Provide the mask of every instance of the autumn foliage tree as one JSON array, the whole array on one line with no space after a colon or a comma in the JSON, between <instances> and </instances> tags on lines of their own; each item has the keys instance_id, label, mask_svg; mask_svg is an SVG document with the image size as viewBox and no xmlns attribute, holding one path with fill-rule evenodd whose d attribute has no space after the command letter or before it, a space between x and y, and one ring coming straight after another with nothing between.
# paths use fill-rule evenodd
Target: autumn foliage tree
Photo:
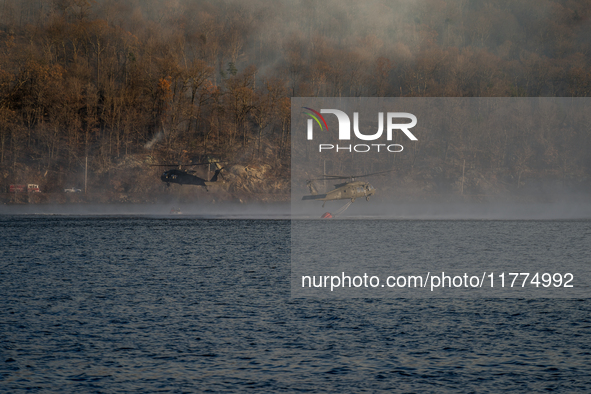
<instances>
[{"instance_id":1,"label":"autumn foliage tree","mask_svg":"<svg viewBox=\"0 0 591 394\"><path fill-rule=\"evenodd\" d=\"M591 93L591 3L587 0L526 0L512 3L504 0L457 1L435 0L403 1L376 0L362 6L352 0L335 3L307 0L302 8L288 2L278 2L269 8L255 2L210 1L60 0L5 0L0 3L0 164L5 183L19 178L19 164L43 174L79 171L81 159L88 156L107 177L126 155L150 153L155 161L182 160L196 155L215 154L264 161L288 167L290 96L516 97L539 96L586 97ZM484 130L475 135L459 132L453 146L445 145L433 155L427 142L397 165L415 167L428 157L444 160L471 158L481 169L518 171L522 176L531 170L558 171L577 168L590 173L591 161L582 157L591 147L588 134L577 136L577 150L569 145L558 148L562 140L551 134L530 134L525 144L516 144L518 136L499 134L494 138ZM512 155L498 146L524 146ZM424 141L449 140L442 132ZM542 153L546 160L534 159Z\"/></svg>"}]
</instances>

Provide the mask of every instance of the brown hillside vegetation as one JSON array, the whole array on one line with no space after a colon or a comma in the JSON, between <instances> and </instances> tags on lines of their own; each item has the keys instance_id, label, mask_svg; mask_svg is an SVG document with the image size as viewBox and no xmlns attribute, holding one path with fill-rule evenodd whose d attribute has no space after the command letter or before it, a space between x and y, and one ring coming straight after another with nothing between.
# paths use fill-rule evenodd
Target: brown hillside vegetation
<instances>
[{"instance_id":1,"label":"brown hillside vegetation","mask_svg":"<svg viewBox=\"0 0 591 394\"><path fill-rule=\"evenodd\" d=\"M109 0L3 0L0 4L0 190L6 192L10 183L38 183L45 193L60 193L66 187L83 187L85 163L88 157L88 191L107 195L106 200L122 200L121 195L149 197L125 197L145 201L161 193L170 193L159 179L162 168L148 166L154 164L186 162L209 154L252 170L249 176L227 175L235 180L225 187L232 199L244 194L283 195L289 192L290 128L290 96L512 97L539 96L586 97L591 93L591 0L437 0L301 1ZM457 183L457 174L447 176L449 162L457 168L460 158L467 158L471 182L487 190L497 187L493 175L510 173L512 187L518 188L522 180L548 177L579 185L588 183L591 172L591 136L586 131L572 137L549 133L514 136L513 152L502 155L492 139L489 152L483 155L474 141L490 139L490 135L470 135L454 141L454 147L440 144L437 152L416 152L412 160L403 160L398 170L406 186L431 192L428 180L434 177Z\"/></svg>"}]
</instances>

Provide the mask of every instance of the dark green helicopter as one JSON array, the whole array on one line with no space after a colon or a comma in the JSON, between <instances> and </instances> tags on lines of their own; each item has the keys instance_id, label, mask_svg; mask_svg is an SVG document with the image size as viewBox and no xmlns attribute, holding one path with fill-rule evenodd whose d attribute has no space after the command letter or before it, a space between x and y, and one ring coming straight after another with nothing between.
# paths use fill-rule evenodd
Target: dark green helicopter
<instances>
[{"instance_id":1,"label":"dark green helicopter","mask_svg":"<svg viewBox=\"0 0 591 394\"><path fill-rule=\"evenodd\" d=\"M393 170L386 171L362 175L348 176L336 176L326 175L322 178L308 180L307 185L310 191L310 195L303 196L302 200L316 200L323 201L323 208L326 201L349 199L353 203L357 198L361 198L365 197L368 202L370 197L375 194L376 190L369 182L354 180L357 178L367 177L387 173L393 171ZM348 181L334 185L334 189L324 194L319 194L315 186L314 181L334 180L339 180L342 179L347 179Z\"/></svg>"},{"instance_id":2,"label":"dark green helicopter","mask_svg":"<svg viewBox=\"0 0 591 394\"><path fill-rule=\"evenodd\" d=\"M161 175L161 180L169 186L172 182L181 185L189 185L202 186L206 188L220 182L218 178L223 178L221 172L225 169L219 164L222 162L216 161L206 161L208 162L171 165L163 164L165 165L154 165L152 166L169 167L175 166L179 168L167 170ZM208 165L213 163L216 167L214 174L209 181L194 174L197 172L193 170L184 170L180 168L184 166L187 167L203 165Z\"/></svg>"}]
</instances>

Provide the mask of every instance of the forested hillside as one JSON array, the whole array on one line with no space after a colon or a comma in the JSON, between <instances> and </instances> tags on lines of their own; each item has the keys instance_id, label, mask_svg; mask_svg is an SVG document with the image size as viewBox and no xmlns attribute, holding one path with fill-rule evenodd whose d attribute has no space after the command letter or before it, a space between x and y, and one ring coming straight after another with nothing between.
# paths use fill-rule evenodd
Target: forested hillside
<instances>
[{"instance_id":1,"label":"forested hillside","mask_svg":"<svg viewBox=\"0 0 591 394\"><path fill-rule=\"evenodd\" d=\"M160 170L147 165L168 162L182 162L206 155L215 155L236 163L270 166L266 174L280 180L289 178L290 96L370 96L509 97L542 96L587 97L591 92L591 0L410 0L330 1L80 0L1 0L0 5L0 180L3 190L11 183L39 183L46 192L81 183L86 156L89 162L89 184L96 191L104 187L144 193L162 185L158 179ZM559 136L529 136L516 156L529 175L571 173L584 181L591 172L591 136L584 132L570 145L555 146ZM494 167L473 150L472 137L456 140L452 150L428 159L441 161L441 167L458 152L480 159L468 165L479 174ZM511 172L517 168L510 158L498 165Z\"/></svg>"}]
</instances>

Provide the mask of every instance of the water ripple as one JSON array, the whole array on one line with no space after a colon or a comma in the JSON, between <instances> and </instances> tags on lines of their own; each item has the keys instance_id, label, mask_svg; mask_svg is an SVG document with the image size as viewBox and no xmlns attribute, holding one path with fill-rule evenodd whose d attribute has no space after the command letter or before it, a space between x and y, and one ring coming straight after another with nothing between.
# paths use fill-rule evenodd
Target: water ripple
<instances>
[{"instance_id":1,"label":"water ripple","mask_svg":"<svg viewBox=\"0 0 591 394\"><path fill-rule=\"evenodd\" d=\"M586 300L435 300L402 299L398 300L324 300L290 299L289 222L266 220L176 220L141 218L1 217L0 233L0 391L59 392L313 392L490 392L589 391L591 387L591 304Z\"/></svg>"}]
</instances>

